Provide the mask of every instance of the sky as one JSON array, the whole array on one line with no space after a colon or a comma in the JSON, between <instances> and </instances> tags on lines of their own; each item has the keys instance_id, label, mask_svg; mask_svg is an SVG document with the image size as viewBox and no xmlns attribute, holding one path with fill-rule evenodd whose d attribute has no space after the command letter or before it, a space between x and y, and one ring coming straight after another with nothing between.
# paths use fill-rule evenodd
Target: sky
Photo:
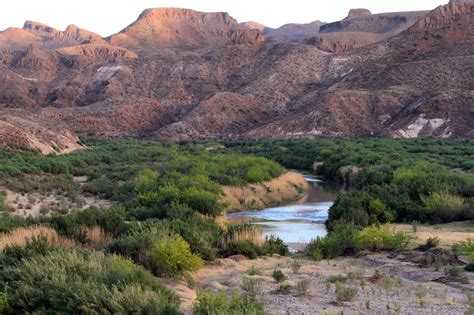
<instances>
[{"instance_id":1,"label":"sky","mask_svg":"<svg viewBox=\"0 0 474 315\"><path fill-rule=\"evenodd\" d=\"M56 28L63 30L70 24L74 24L78 26L105 36L118 32L133 22L144 9L160 7L175 7L186 8L208 12L228 12L240 22L249 21L256 21L270 27L278 27L286 23L306 23L316 20L330 22L343 19L351 8L368 8L374 13L421 10L430 10L442 4L446 4L449 0L74 0L2 0L0 11L0 31L10 27L22 27L25 20L31 20L44 23Z\"/></svg>"}]
</instances>

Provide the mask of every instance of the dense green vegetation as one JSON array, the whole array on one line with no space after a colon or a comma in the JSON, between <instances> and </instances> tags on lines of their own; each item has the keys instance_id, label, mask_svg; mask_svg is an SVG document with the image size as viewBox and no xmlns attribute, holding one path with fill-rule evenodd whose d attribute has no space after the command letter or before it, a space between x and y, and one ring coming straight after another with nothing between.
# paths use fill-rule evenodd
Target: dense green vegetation
<instances>
[{"instance_id":1,"label":"dense green vegetation","mask_svg":"<svg viewBox=\"0 0 474 315\"><path fill-rule=\"evenodd\" d=\"M368 139L352 140L330 139L315 139L311 140L276 141L225 143L234 151L263 156L274 160L287 167L305 170L313 170L329 179L337 181L346 187L349 191L340 195L330 211L328 225L331 230L341 223L353 223L362 227L377 223L384 223L392 221L403 222L415 221L437 223L474 219L474 140L408 139L399 140L385 139Z\"/></svg>"},{"instance_id":2,"label":"dense green vegetation","mask_svg":"<svg viewBox=\"0 0 474 315\"><path fill-rule=\"evenodd\" d=\"M200 180L226 185L240 185L268 180L280 174L283 170L278 164L261 158L247 156L216 153L212 143L195 144L191 143L177 143L137 141L129 140L118 140L116 141L95 141L89 143L90 149L79 151L72 154L59 156L41 156L33 152L13 151L0 149L0 177L8 186L25 191L52 188L73 190L78 187L73 181L69 184L77 187L70 187L66 182L72 178L68 175L79 176L88 176L89 181L86 188L92 192L100 193L107 197L117 200L127 200L129 196L128 188L134 185L131 180L141 171L149 169L160 175L166 174L169 178L160 180L169 185L174 176L183 176L206 177ZM55 178L56 183L49 181L42 183L25 179L25 175L37 176L42 175L50 175L45 178ZM139 186L138 189L148 190L154 187L147 187L145 182L145 187ZM143 177L153 176L144 172ZM58 178L52 175L65 175Z\"/></svg>"},{"instance_id":3,"label":"dense green vegetation","mask_svg":"<svg viewBox=\"0 0 474 315\"><path fill-rule=\"evenodd\" d=\"M177 314L177 298L163 287L156 276L162 277L179 278L202 267L203 261L240 252L240 247L225 242L238 228L228 230L215 222L214 217L220 215L224 206L221 202L221 185L243 185L272 179L284 171L280 165L264 158L217 152L214 144L166 143L123 140L92 142L89 149L62 156L40 156L31 152L0 150L0 182L10 190L25 194L36 192L43 194L56 194L72 200L87 194L112 200L115 205L106 210L94 208L73 211L68 214L51 213L47 216L21 218L8 216L6 211L0 222L0 232L7 233L19 227L42 225L50 226L61 236L76 242L78 248L64 248L36 240L24 247L6 247L0 256L0 286L6 290L1 297L4 302L2 313L46 311L69 313L79 310L85 313L128 313ZM262 307L255 300L235 296L227 302L226 311L255 310L262 312ZM280 239L272 238L262 245L251 244L258 254L288 253L288 248ZM108 243L100 251L92 250L98 246L93 233L97 227L104 235L98 243ZM0 193L0 211L7 210L4 195ZM86 182L81 186L74 176L86 177ZM204 313L203 303L197 313ZM223 310L221 305L215 310Z\"/></svg>"}]
</instances>

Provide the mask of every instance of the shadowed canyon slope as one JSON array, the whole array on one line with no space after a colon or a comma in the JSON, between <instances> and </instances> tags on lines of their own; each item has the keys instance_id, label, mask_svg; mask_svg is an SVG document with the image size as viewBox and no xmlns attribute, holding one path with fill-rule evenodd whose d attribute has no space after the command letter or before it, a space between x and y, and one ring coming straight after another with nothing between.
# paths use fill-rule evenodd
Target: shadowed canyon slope
<instances>
[{"instance_id":1,"label":"shadowed canyon slope","mask_svg":"<svg viewBox=\"0 0 474 315\"><path fill-rule=\"evenodd\" d=\"M205 13L181 9L152 9L144 11L136 21L122 31L105 39L73 25L61 31L40 23L27 21L23 29L10 28L0 33L0 145L18 144L38 148L43 152L61 152L76 148L77 133L87 133L102 137L132 136L165 139L281 138L308 137L317 135L349 137L371 136L406 137L432 136L441 137L474 137L474 21L472 1L456 2L426 12L374 14L362 9L352 10L344 21L326 24L316 22L311 24L317 35L302 29L302 25L290 25L272 31L256 23L239 23L226 13Z\"/></svg>"}]
</instances>

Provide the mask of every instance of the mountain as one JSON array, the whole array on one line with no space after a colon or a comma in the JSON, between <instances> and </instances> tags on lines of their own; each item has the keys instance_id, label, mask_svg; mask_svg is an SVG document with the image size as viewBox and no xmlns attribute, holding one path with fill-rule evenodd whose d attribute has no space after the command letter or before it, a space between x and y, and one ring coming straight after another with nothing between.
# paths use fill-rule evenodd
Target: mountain
<instances>
[{"instance_id":1,"label":"mountain","mask_svg":"<svg viewBox=\"0 0 474 315\"><path fill-rule=\"evenodd\" d=\"M27 22L24 29L8 29L0 33L0 145L18 144L38 148L44 153L65 151L76 148L77 133L93 134L99 137L149 137L157 139L244 139L310 137L318 135L336 137L384 136L389 137L474 137L474 82L471 71L474 67L474 42L472 28L472 3L453 2L426 13L396 13L373 15L366 10L352 10L336 29L332 25L315 37L296 42L269 38L257 23L240 25L226 13L206 13L180 9L153 9L144 11L137 20L121 32L106 39L72 26L62 32L41 23Z\"/></svg>"},{"instance_id":2,"label":"mountain","mask_svg":"<svg viewBox=\"0 0 474 315\"><path fill-rule=\"evenodd\" d=\"M108 40L111 44L139 50L160 47L190 48L219 45L231 39L232 32L241 28L237 21L231 17L228 13L203 13L185 9L163 8L146 10L141 14L137 20L119 33L111 36Z\"/></svg>"},{"instance_id":3,"label":"mountain","mask_svg":"<svg viewBox=\"0 0 474 315\"><path fill-rule=\"evenodd\" d=\"M345 52L372 44L381 41L401 32L417 22L430 11L388 13L378 14L373 14L367 9L352 9L344 19L338 22L328 23L321 26L319 34L305 39L305 43L311 45L328 52L337 52L335 53Z\"/></svg>"}]
</instances>

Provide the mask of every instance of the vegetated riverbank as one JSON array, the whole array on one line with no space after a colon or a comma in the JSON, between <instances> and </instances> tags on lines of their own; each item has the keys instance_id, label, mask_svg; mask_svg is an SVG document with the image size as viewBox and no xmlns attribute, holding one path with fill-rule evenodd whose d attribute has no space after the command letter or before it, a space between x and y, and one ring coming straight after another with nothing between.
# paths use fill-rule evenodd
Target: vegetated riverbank
<instances>
[{"instance_id":1,"label":"vegetated riverbank","mask_svg":"<svg viewBox=\"0 0 474 315\"><path fill-rule=\"evenodd\" d=\"M308 189L308 185L302 174L288 171L269 181L241 186L223 186L223 193L222 202L226 205L225 209L227 213L246 210L261 210L267 207L281 205L303 198L305 193Z\"/></svg>"},{"instance_id":2,"label":"vegetated riverbank","mask_svg":"<svg viewBox=\"0 0 474 315\"><path fill-rule=\"evenodd\" d=\"M43 157L29 152L1 151L0 178L8 189L26 193L56 190L71 200L79 190L115 202L109 210L92 208L63 214L58 213L32 218L13 218L5 215L0 222L5 247L0 256L0 287L7 288L0 295L1 312L32 312L46 308L52 312L71 313L78 309L92 309L99 313L124 313L131 312L177 314L180 303L175 294L194 291L193 282L178 289L178 280L195 275L194 285L198 288L212 287L224 292L197 293L197 303L193 306L195 314L208 314L199 310L211 309L217 314L224 314L230 310L252 314L281 311L284 305L295 305L295 312L304 311L309 304L321 299L320 307L357 313L385 309L424 313L435 312L427 308L433 297L433 310L445 309L444 303L453 305L456 312L467 309L468 297L459 293L461 289L469 289L474 262L467 264L469 255L474 254L474 242L468 240L447 250L437 246L444 244L432 238L413 245L413 232L408 231L401 233L381 223L394 218L384 216L396 212L400 220L411 221L406 212L399 212L399 205L418 205L414 214L419 215L425 209L435 209L447 199L461 210L470 203L469 173L460 177L437 165L426 166L420 171L404 163L379 165L387 159L385 152L373 167L367 161L373 160L374 148L360 151L361 147L377 147L377 143L356 143L348 151L358 156L342 159L345 150L317 148L318 153L327 158L324 167L337 169L352 161L365 163L356 179L357 196L350 192L343 195L359 197L340 204L358 211L352 216L353 220L337 221L328 235L309 243L305 251L295 256L283 258L289 265L268 265L263 271L250 267L241 278L239 270L250 257L256 262L280 259L275 255L290 256L288 248L280 238L264 240L252 225L218 225L214 219L222 214L222 186L246 186L269 181L283 174L284 168L276 162L260 157L245 155L228 148L209 150L214 145L206 143L164 143L120 140L99 142L89 145L90 149L65 156ZM457 158L459 151L469 151L470 144L460 148L442 143L435 150L446 145L447 153L435 157L458 168L464 163ZM230 272L214 286L197 276L202 272L211 278L214 269L218 272ZM37 227L50 229L50 236L38 237ZM7 211L4 194L0 194L0 209ZM384 290L402 284L406 292ZM76 175L87 179L83 186L73 180ZM422 157L411 152L413 147L408 147L416 165ZM395 301L374 306L372 299L386 301ZM55 274L61 282L50 282L49 274ZM19 247L9 247L15 234ZM361 270L349 269L362 260ZM443 292L429 287L442 283ZM413 193L398 199L400 191ZM189 312L193 302L181 306ZM28 242L22 242L27 235L35 237ZM423 279L409 278L417 274L423 275ZM292 282L276 283L286 277ZM349 262L339 269L339 261ZM47 306L44 297L44 292L48 292ZM256 280L260 272L263 283ZM374 185L388 189L379 191Z\"/></svg>"}]
</instances>

